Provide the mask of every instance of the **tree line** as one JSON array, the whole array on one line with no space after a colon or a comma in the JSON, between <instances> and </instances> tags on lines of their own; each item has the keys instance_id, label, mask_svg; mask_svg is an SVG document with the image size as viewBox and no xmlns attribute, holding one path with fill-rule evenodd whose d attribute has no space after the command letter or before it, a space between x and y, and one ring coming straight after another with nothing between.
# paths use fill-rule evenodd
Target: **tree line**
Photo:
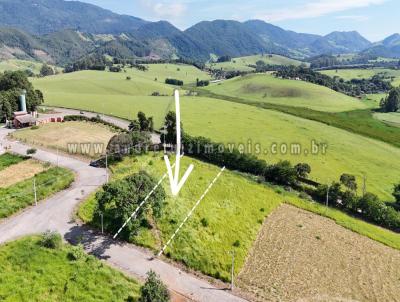
<instances>
[{"instance_id":1,"label":"tree line","mask_svg":"<svg viewBox=\"0 0 400 302\"><path fill-rule=\"evenodd\" d=\"M385 202L372 193L364 192L360 197L357 193L357 184L355 175L345 174L341 175L339 181L334 182L328 186L311 181L308 177L312 169L308 163L299 163L295 165L288 161L280 161L274 164L270 164L254 155L241 152L235 148L227 147L221 143L217 143L205 137L193 137L186 133L181 124L182 134L182 144L186 155L190 156L215 165L256 176L259 182L267 182L300 192L301 198L309 198L324 204L328 201L329 205L391 230L400 231L400 184L396 185L393 190L393 195L396 201L395 203ZM120 153L121 157L128 154L134 154L129 147L140 145L139 153L144 153L148 151L151 144L149 137L149 132L152 128L147 117L143 113L139 113L136 121L132 123L131 132L115 136L115 140L111 140L107 149L110 153L114 152L113 144L117 142L119 146L126 144L128 152ZM174 147L176 140L176 114L171 111L165 117L162 140L168 147Z\"/></svg>"},{"instance_id":2,"label":"tree line","mask_svg":"<svg viewBox=\"0 0 400 302\"><path fill-rule=\"evenodd\" d=\"M371 94L388 92L392 87L391 83L385 79L383 75L376 75L369 79L353 79L349 81L345 81L344 79L337 77L331 77L301 66L300 67L290 66L282 66L279 70L275 72L275 77L286 79L297 79L320 85L324 86L336 91L352 96L360 96L364 94Z\"/></svg>"}]
</instances>

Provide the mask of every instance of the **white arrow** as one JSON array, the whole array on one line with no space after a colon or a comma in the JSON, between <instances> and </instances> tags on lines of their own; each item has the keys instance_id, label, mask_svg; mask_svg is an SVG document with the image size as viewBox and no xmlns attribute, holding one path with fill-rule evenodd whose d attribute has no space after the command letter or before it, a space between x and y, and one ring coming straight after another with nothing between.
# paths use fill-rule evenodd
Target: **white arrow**
<instances>
[{"instance_id":1,"label":"white arrow","mask_svg":"<svg viewBox=\"0 0 400 302\"><path fill-rule=\"evenodd\" d=\"M179 180L180 172L181 144L181 132L180 109L180 102L179 91L175 89L175 95L176 117L176 156L175 171L175 175L173 175L171 164L167 155L164 155L164 159L166 164L169 178L170 182L171 190L173 196L177 196L186 181L193 170L194 166L191 164L185 173L180 181Z\"/></svg>"}]
</instances>

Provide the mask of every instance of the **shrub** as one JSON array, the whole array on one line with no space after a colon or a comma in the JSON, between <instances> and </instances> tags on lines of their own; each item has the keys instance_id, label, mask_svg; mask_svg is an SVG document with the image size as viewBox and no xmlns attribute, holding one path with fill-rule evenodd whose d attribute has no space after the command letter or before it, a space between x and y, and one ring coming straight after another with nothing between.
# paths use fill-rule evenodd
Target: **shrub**
<instances>
[{"instance_id":1,"label":"shrub","mask_svg":"<svg viewBox=\"0 0 400 302\"><path fill-rule=\"evenodd\" d=\"M83 245L81 244L79 244L75 246L72 246L68 254L68 258L72 261L77 261L86 259L86 254L83 248Z\"/></svg>"},{"instance_id":2,"label":"shrub","mask_svg":"<svg viewBox=\"0 0 400 302\"><path fill-rule=\"evenodd\" d=\"M35 125L30 128L31 130L35 130L39 129L39 126Z\"/></svg>"},{"instance_id":3,"label":"shrub","mask_svg":"<svg viewBox=\"0 0 400 302\"><path fill-rule=\"evenodd\" d=\"M201 221L200 221L203 227L208 227L209 224L207 219L206 218L202 218Z\"/></svg>"},{"instance_id":4,"label":"shrub","mask_svg":"<svg viewBox=\"0 0 400 302\"><path fill-rule=\"evenodd\" d=\"M60 234L56 232L48 231L41 235L40 245L46 248L53 249L60 249L62 245L62 238Z\"/></svg>"},{"instance_id":5,"label":"shrub","mask_svg":"<svg viewBox=\"0 0 400 302\"><path fill-rule=\"evenodd\" d=\"M170 301L170 296L166 286L163 283L157 274L153 271L149 271L144 285L140 288L140 297L138 302L166 302Z\"/></svg>"},{"instance_id":6,"label":"shrub","mask_svg":"<svg viewBox=\"0 0 400 302\"><path fill-rule=\"evenodd\" d=\"M31 148L26 151L27 155L32 155L36 153L37 151L37 149L33 148Z\"/></svg>"},{"instance_id":7,"label":"shrub","mask_svg":"<svg viewBox=\"0 0 400 302\"><path fill-rule=\"evenodd\" d=\"M184 82L180 80L167 78L165 81L166 84L178 86L183 86Z\"/></svg>"}]
</instances>

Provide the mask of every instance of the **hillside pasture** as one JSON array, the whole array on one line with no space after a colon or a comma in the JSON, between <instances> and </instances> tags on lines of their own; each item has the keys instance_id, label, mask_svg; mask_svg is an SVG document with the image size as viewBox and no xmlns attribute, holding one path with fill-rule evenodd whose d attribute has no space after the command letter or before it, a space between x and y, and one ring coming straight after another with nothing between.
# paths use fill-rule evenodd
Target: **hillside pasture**
<instances>
[{"instance_id":1,"label":"hillside pasture","mask_svg":"<svg viewBox=\"0 0 400 302\"><path fill-rule=\"evenodd\" d=\"M245 99L253 102L268 103L290 106L307 108L319 111L332 112L339 112L367 108L366 104L359 100L355 99L322 86L309 83L302 81L279 79L271 75L263 74L256 74L232 79L218 84L213 84L206 88L213 93Z\"/></svg>"},{"instance_id":2,"label":"hillside pasture","mask_svg":"<svg viewBox=\"0 0 400 302\"><path fill-rule=\"evenodd\" d=\"M400 301L398 294L400 290L399 276L400 264L400 252L345 229L326 218L287 205L283 205L269 216L266 220L248 257L246 263L237 280L237 286L253 294L253 301Z\"/></svg>"},{"instance_id":3,"label":"hillside pasture","mask_svg":"<svg viewBox=\"0 0 400 302\"><path fill-rule=\"evenodd\" d=\"M70 153L74 155L81 155L91 157L100 157L105 151L110 138L116 134L108 127L104 125L88 122L65 122L63 123L50 123L39 126L39 129L29 128L23 129L12 133L12 137L31 145L36 146L49 148L63 152ZM86 145L88 145L90 149L86 151ZM75 151L74 146L78 146Z\"/></svg>"},{"instance_id":4,"label":"hillside pasture","mask_svg":"<svg viewBox=\"0 0 400 302\"><path fill-rule=\"evenodd\" d=\"M369 69L345 69L329 70L319 71L322 73L331 77L337 76L345 80L358 79L369 79L378 74L383 75L386 77L396 77L392 85L399 85L397 84L400 80L400 70L387 69L381 68L371 68Z\"/></svg>"},{"instance_id":5,"label":"hillside pasture","mask_svg":"<svg viewBox=\"0 0 400 302\"><path fill-rule=\"evenodd\" d=\"M66 244L61 248L56 250L48 249L41 246L39 237L35 236L21 239L0 246L0 296L3 301L61 301L68 302L83 301L87 302L106 301L122 302L127 301L136 301L139 295L139 283L126 277L119 272L111 268L93 256L84 256L83 260L73 261L69 256L73 248Z\"/></svg>"},{"instance_id":6,"label":"hillside pasture","mask_svg":"<svg viewBox=\"0 0 400 302\"><path fill-rule=\"evenodd\" d=\"M384 122L388 124L396 127L400 127L400 112L396 112L398 113L374 113L373 117Z\"/></svg>"},{"instance_id":7,"label":"hillside pasture","mask_svg":"<svg viewBox=\"0 0 400 302\"><path fill-rule=\"evenodd\" d=\"M300 61L288 58L283 56L277 55L270 55L267 54L263 55L258 55L242 57L234 58L229 62L213 63L208 64L208 67L214 69L221 69L227 71L232 71L236 70L241 71L253 71L254 69L253 67L249 67L249 65L256 65L256 61L261 61L268 65L289 65L298 66L302 64L307 64Z\"/></svg>"},{"instance_id":8,"label":"hillside pasture","mask_svg":"<svg viewBox=\"0 0 400 302\"><path fill-rule=\"evenodd\" d=\"M125 68L129 76L131 73L133 78L141 77L150 81L155 81L156 78L158 83L165 83L165 79L170 78L181 80L186 84L191 84L196 83L196 79L203 80L209 80L211 79L210 75L191 65L181 64L143 64L149 69L143 72L133 68L134 69Z\"/></svg>"},{"instance_id":9,"label":"hillside pasture","mask_svg":"<svg viewBox=\"0 0 400 302\"><path fill-rule=\"evenodd\" d=\"M8 59L10 60L6 60L0 61L0 72L9 71L15 71L20 70L24 71L25 70L29 70L33 72L35 74L39 74L42 66L42 64L38 62L22 60L12 59Z\"/></svg>"},{"instance_id":10,"label":"hillside pasture","mask_svg":"<svg viewBox=\"0 0 400 302\"><path fill-rule=\"evenodd\" d=\"M238 273L243 265L248 252L254 241L265 217L269 215L278 205L284 201L284 196L275 192L274 189L261 185L236 173L225 170L197 208L192 216L183 227L166 251L166 255L185 264L190 267L209 275L226 280L230 280L230 255L226 253L233 248L233 244L237 241L239 245L236 249L237 253L236 272ZM165 210L160 218L156 220L152 230L142 227L134 242L158 251L168 240L193 206L219 172L221 168L186 157L182 158L182 170L186 169L191 162L195 167L187 182L177 197L172 197L168 180L163 181L163 186L167 195ZM165 172L165 163L161 153L157 154L124 159L124 161L111 167L113 181L144 169L158 180ZM96 201L93 196L80 207L79 216L85 221L99 226L99 221L93 221L93 212L96 205ZM298 199L293 196L288 198Z\"/></svg>"},{"instance_id":11,"label":"hillside pasture","mask_svg":"<svg viewBox=\"0 0 400 302\"><path fill-rule=\"evenodd\" d=\"M342 173L355 174L361 187L362 174L366 173L368 190L386 199L392 199L391 194L394 182L400 179L400 170L396 163L390 159L400 157L399 149L384 143L316 122L273 111L236 103L221 100L199 97L182 97L181 105L182 111L182 120L185 129L189 134L208 137L215 141L226 143L245 143L249 140L253 143L259 143L268 150L272 143L283 144L298 143L309 148L312 140L328 143L328 150L326 155L322 156L275 154L261 152L257 156L271 162L276 162L282 159L287 159L295 164L299 162L306 162L310 164L313 170L311 176L315 180L324 183L338 180ZM173 101L172 97L128 98L115 97L105 101L87 101L83 99L79 102L69 97L59 102L46 102L47 105L65 106L80 109L91 110L114 115L124 118L132 118L140 110L150 116L154 116L155 126L161 128L165 114L169 110L173 110Z\"/></svg>"}]
</instances>

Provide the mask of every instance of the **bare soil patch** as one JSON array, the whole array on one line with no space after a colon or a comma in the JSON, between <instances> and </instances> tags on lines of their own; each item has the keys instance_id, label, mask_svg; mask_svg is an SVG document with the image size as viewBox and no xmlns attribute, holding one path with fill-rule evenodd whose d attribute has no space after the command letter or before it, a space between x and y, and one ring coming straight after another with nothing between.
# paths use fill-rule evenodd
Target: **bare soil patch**
<instances>
[{"instance_id":1,"label":"bare soil patch","mask_svg":"<svg viewBox=\"0 0 400 302\"><path fill-rule=\"evenodd\" d=\"M42 172L47 169L44 164L32 159L28 159L17 164L9 166L9 167L1 171L0 172L0 188L5 188L17 183L31 178L37 174Z\"/></svg>"},{"instance_id":2,"label":"bare soil patch","mask_svg":"<svg viewBox=\"0 0 400 302\"><path fill-rule=\"evenodd\" d=\"M343 228L331 220L288 205L283 205L266 220L257 240L237 281L239 287L253 295L255 301L400 301L400 252Z\"/></svg>"}]
</instances>

